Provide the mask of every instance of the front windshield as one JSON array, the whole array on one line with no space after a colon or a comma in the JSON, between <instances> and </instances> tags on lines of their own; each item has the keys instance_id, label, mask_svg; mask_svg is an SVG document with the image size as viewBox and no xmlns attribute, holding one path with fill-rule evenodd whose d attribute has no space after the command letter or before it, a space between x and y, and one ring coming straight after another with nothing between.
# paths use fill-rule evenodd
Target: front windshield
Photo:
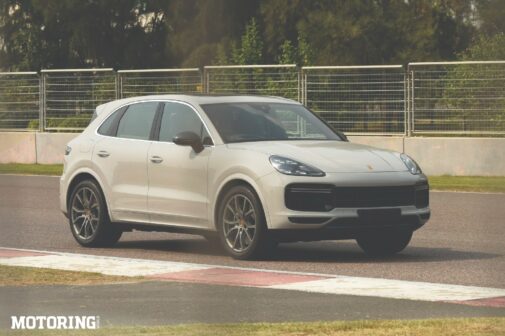
<instances>
[{"instance_id":1,"label":"front windshield","mask_svg":"<svg viewBox=\"0 0 505 336\"><path fill-rule=\"evenodd\" d=\"M275 103L220 103L216 104L204 104L202 107L216 128L225 143L256 141L291 140L340 140L333 130L303 106L295 104Z\"/></svg>"}]
</instances>

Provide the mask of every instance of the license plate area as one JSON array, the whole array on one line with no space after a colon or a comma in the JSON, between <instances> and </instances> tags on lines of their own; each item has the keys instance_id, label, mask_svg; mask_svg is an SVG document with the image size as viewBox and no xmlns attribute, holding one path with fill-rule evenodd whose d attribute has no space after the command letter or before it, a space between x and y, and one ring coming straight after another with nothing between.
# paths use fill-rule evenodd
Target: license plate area
<instances>
[{"instance_id":1,"label":"license plate area","mask_svg":"<svg viewBox=\"0 0 505 336\"><path fill-rule=\"evenodd\" d=\"M400 221L401 215L401 209L396 208L394 209L361 209L357 210L358 215L361 222L368 225L381 225L388 224L390 225Z\"/></svg>"}]
</instances>

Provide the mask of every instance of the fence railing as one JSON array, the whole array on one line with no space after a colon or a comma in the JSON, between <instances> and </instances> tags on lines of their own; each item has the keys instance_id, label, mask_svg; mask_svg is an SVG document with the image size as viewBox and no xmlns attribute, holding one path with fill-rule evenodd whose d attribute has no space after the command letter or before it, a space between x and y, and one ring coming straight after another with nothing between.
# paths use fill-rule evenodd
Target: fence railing
<instances>
[{"instance_id":1,"label":"fence railing","mask_svg":"<svg viewBox=\"0 0 505 336\"><path fill-rule=\"evenodd\" d=\"M410 102L411 130L413 134L437 134L441 133L458 134L505 134L505 61L483 62L470 62L409 63L408 72L411 85L410 90Z\"/></svg>"},{"instance_id":2,"label":"fence railing","mask_svg":"<svg viewBox=\"0 0 505 336\"><path fill-rule=\"evenodd\" d=\"M300 100L300 76L297 65L243 65L221 66L208 66L204 67L204 73L206 93L212 93L216 94L223 93L230 93L264 95L277 96L298 100Z\"/></svg>"},{"instance_id":3,"label":"fence railing","mask_svg":"<svg viewBox=\"0 0 505 336\"><path fill-rule=\"evenodd\" d=\"M117 95L117 90L116 75L113 69L68 69L63 70L41 70L42 78L43 104L42 115L43 125L42 130L81 130L86 127L90 120L96 107L101 104L116 99Z\"/></svg>"},{"instance_id":4,"label":"fence railing","mask_svg":"<svg viewBox=\"0 0 505 336\"><path fill-rule=\"evenodd\" d=\"M302 79L303 103L317 113L332 126L345 132L356 134L404 134L406 130L406 88L405 73L401 65L392 65L388 66L360 66L302 67Z\"/></svg>"},{"instance_id":5,"label":"fence railing","mask_svg":"<svg viewBox=\"0 0 505 336\"><path fill-rule=\"evenodd\" d=\"M199 68L188 68L186 69L155 69L133 70L117 70L119 86L118 90L120 99L134 96L176 93L203 93L202 74Z\"/></svg>"},{"instance_id":6,"label":"fence railing","mask_svg":"<svg viewBox=\"0 0 505 336\"><path fill-rule=\"evenodd\" d=\"M13 130L27 130L31 128L37 129L41 118L41 84L39 76L36 72L2 72L0 75L0 130L6 131Z\"/></svg>"},{"instance_id":7,"label":"fence railing","mask_svg":"<svg viewBox=\"0 0 505 336\"><path fill-rule=\"evenodd\" d=\"M434 135L447 134L471 136L482 135L494 135L503 136L505 132L505 61L457 62L411 63L405 67L400 65L356 66L317 66L300 68L295 65L252 65L206 66L201 70L197 68L183 69L152 69L140 70L80 69L41 70L40 75L35 72L0 72L0 131L17 130L80 131L87 125L96 106L115 99L143 95L177 93L246 94L280 96L300 101L314 111L335 128L350 134L383 135ZM304 125L293 124L293 128Z\"/></svg>"}]
</instances>

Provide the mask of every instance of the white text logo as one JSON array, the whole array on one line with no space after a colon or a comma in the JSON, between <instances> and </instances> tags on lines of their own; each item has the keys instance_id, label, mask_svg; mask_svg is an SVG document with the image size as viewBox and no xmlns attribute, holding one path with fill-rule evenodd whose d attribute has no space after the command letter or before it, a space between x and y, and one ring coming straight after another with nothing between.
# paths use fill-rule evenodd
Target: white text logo
<instances>
[{"instance_id":1,"label":"white text logo","mask_svg":"<svg viewBox=\"0 0 505 336\"><path fill-rule=\"evenodd\" d=\"M99 316L11 316L11 329L30 329L28 330L37 329L99 329Z\"/></svg>"}]
</instances>

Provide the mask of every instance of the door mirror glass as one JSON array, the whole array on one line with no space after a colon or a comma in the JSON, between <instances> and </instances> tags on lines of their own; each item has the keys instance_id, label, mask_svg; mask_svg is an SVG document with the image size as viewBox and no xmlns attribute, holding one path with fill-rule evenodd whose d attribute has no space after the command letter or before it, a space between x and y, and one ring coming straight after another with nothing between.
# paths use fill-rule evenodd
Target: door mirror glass
<instances>
[{"instance_id":1,"label":"door mirror glass","mask_svg":"<svg viewBox=\"0 0 505 336\"><path fill-rule=\"evenodd\" d=\"M200 153L204 148L203 144L201 140L200 136L193 132L189 131L184 131L186 132L181 132L176 135L172 140L175 144L183 146L191 146L193 150L197 153Z\"/></svg>"}]
</instances>

